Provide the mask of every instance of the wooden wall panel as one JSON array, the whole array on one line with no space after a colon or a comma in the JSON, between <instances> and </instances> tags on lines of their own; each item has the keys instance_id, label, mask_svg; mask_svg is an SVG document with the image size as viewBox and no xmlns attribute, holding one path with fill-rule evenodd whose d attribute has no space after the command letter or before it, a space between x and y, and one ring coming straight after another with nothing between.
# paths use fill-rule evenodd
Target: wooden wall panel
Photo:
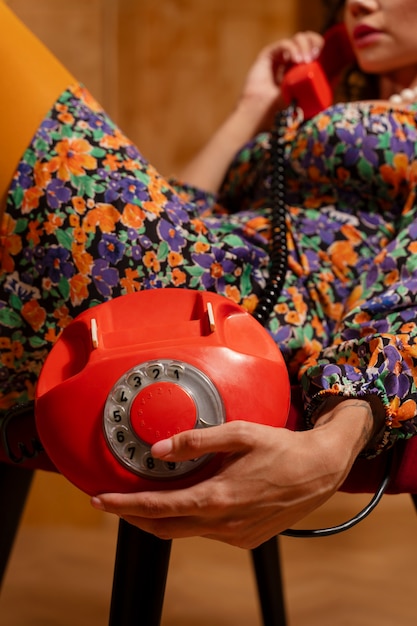
<instances>
[{"instance_id":1,"label":"wooden wall panel","mask_svg":"<svg viewBox=\"0 0 417 626\"><path fill-rule=\"evenodd\" d=\"M110 84L114 85L117 57L115 53L118 0L7 0L7 3L22 20L49 48L72 73L79 80L86 84L95 97L106 106L108 110L116 111L117 107Z\"/></svg>"},{"instance_id":2,"label":"wooden wall panel","mask_svg":"<svg viewBox=\"0 0 417 626\"><path fill-rule=\"evenodd\" d=\"M286 0L265 0L260 3L247 0L173 0L156 3L152 0L119 0L120 61L119 66L119 121L127 133L139 146L144 154L165 173L171 173L187 161L206 140L235 104L247 71L259 50L272 41L293 32L295 24L295 4Z\"/></svg>"},{"instance_id":3,"label":"wooden wall panel","mask_svg":"<svg viewBox=\"0 0 417 626\"><path fill-rule=\"evenodd\" d=\"M320 32L324 28L325 0L307 0L297 0L296 5L296 28L302 30L316 30Z\"/></svg>"}]
</instances>

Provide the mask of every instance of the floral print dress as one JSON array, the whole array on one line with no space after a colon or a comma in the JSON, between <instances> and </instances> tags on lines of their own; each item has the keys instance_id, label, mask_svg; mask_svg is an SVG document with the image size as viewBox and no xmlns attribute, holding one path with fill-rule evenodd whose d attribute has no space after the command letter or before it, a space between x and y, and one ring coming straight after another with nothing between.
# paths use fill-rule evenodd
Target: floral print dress
<instances>
[{"instance_id":1,"label":"floral print dress","mask_svg":"<svg viewBox=\"0 0 417 626\"><path fill-rule=\"evenodd\" d=\"M76 84L64 92L44 119L20 161L9 190L6 210L1 223L0 323L0 410L32 398L41 366L62 329L83 310L115 297L145 289L171 287L214 290L253 312L268 278L270 257L270 135L260 135L238 153L217 196L161 176L119 130L84 88ZM385 440L414 435L417 427L416 402L417 327L416 323L417 263L416 176L417 128L414 108L391 109L379 104L337 104L304 124L297 115L288 115L285 139L287 186L288 267L284 287L265 326L284 354L292 381L302 384L307 416L329 393L350 396L377 394L386 408L387 430Z\"/></svg>"}]
</instances>

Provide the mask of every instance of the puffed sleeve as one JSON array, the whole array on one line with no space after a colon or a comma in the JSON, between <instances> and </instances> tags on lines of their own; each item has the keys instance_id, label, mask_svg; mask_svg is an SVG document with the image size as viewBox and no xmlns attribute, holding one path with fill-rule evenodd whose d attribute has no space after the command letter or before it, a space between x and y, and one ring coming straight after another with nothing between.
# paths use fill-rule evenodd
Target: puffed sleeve
<instances>
[{"instance_id":1,"label":"puffed sleeve","mask_svg":"<svg viewBox=\"0 0 417 626\"><path fill-rule=\"evenodd\" d=\"M378 396L385 409L386 427L373 453L400 438L408 438L417 434L417 159L416 113L412 111L388 110L376 105L363 108L351 107L343 117L341 107L332 118L327 112L321 116L315 128L311 122L304 137L306 144L305 161L297 161L298 176L305 176L304 168L314 171L313 165L325 160L326 177L310 176L309 202L319 202L325 184L332 202L339 208L355 216L363 226L379 214L385 217L379 232L379 242L376 248L375 229L372 248L364 233L358 262L360 266L355 282L350 285L348 295L343 304L343 314L336 325L333 335L321 352L311 354L299 372L305 396L307 419L312 424L318 408L326 397L333 394L354 397ZM326 116L334 126L333 144L322 142L323 150L319 151L320 140L325 134L323 121ZM294 186L293 200L303 205L302 190Z\"/></svg>"},{"instance_id":2,"label":"puffed sleeve","mask_svg":"<svg viewBox=\"0 0 417 626\"><path fill-rule=\"evenodd\" d=\"M379 449L399 438L408 438L417 434L417 205L417 184L411 180L408 195L401 218L395 221L397 229L395 235L386 244L374 259L368 259L344 307L344 314L329 345L319 354L312 355L302 369L302 383L306 395L308 415L312 416L324 397L330 394L337 394L354 397L362 397L376 394L384 404L386 415L386 430L378 445ZM407 175L413 178L417 173L408 170Z\"/></svg>"}]
</instances>

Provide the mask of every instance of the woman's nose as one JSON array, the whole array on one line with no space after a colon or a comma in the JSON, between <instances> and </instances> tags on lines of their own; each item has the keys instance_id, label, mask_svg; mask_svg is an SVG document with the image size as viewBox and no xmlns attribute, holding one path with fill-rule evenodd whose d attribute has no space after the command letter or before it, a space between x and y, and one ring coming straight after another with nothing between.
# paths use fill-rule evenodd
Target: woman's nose
<instances>
[{"instance_id":1,"label":"woman's nose","mask_svg":"<svg viewBox=\"0 0 417 626\"><path fill-rule=\"evenodd\" d=\"M345 11L349 13L354 17L357 17L361 15L365 15L371 13L376 10L376 0L345 0Z\"/></svg>"}]
</instances>

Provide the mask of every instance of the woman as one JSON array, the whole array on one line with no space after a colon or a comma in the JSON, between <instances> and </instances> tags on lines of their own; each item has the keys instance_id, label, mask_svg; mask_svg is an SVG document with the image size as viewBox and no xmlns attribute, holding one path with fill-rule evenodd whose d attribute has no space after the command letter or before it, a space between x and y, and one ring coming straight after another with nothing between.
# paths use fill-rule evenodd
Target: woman
<instances>
[{"instance_id":1,"label":"woman","mask_svg":"<svg viewBox=\"0 0 417 626\"><path fill-rule=\"evenodd\" d=\"M226 453L221 472L207 481L178 492L102 495L91 503L162 537L206 536L249 548L257 545L296 522L329 498L342 483L359 453L371 455L399 437L414 435L416 425L414 369L415 333L413 245L414 231L414 156L416 152L416 129L413 103L388 104L385 98L417 80L417 53L413 33L417 10L412 0L346 0L344 8L345 21L358 63L365 73L379 74L382 101L358 104L336 105L303 124L300 113L287 113L284 137L287 165L287 215L288 271L266 326L284 354L292 380L302 382L305 394L305 412L314 428L298 433L238 421L203 431L186 432L154 445L152 455L173 462L211 452ZM2 408L31 398L40 367L60 330L85 307L134 290L174 286L215 290L254 311L269 277L270 247L269 134L265 134L282 104L281 78L290 63L315 58L323 43L320 35L305 32L266 48L253 65L238 105L201 154L181 173L185 183L164 180L111 122L92 99L0 3L2 60L20 40L29 60L8 60L1 74L2 93L14 94L13 100L3 100L0 119L10 150L2 158L2 195L7 197L3 220L2 275L0 286L2 337ZM45 68L46 86L39 90L39 67ZM26 83L27 73L36 77L35 84ZM35 98L28 108L27 93Z\"/></svg>"}]
</instances>

